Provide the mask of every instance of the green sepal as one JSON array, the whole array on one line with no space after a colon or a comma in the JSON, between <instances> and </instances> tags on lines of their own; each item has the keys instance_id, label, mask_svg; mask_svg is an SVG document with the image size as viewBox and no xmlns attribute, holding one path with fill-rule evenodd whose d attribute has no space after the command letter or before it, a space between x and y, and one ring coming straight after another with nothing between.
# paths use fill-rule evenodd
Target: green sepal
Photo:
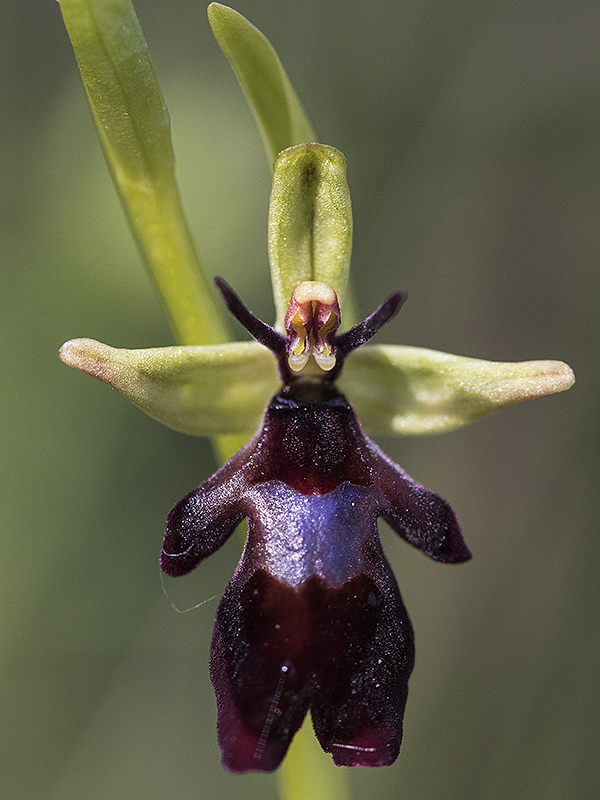
<instances>
[{"instance_id":1,"label":"green sepal","mask_svg":"<svg viewBox=\"0 0 600 800\"><path fill-rule=\"evenodd\" d=\"M326 283L334 288L342 305L347 288L352 242L352 216L350 196L346 176L346 160L342 153L333 147L312 143L293 147L281 152L275 163L269 213L269 256L277 318L276 327L283 332L285 316L292 292L301 281L317 281Z\"/></svg>"},{"instance_id":2,"label":"green sepal","mask_svg":"<svg viewBox=\"0 0 600 800\"><path fill-rule=\"evenodd\" d=\"M250 433L257 428L268 399L277 391L279 383L275 360L270 352L255 342L241 342L201 347L171 347L131 350L111 347L91 339L76 339L63 344L59 354L63 362L106 383L154 419L182 433L201 436L218 436L223 434Z\"/></svg>"},{"instance_id":3,"label":"green sepal","mask_svg":"<svg viewBox=\"0 0 600 800\"><path fill-rule=\"evenodd\" d=\"M165 303L178 339L185 344L209 344L226 340L226 330L208 289L182 208L175 176L169 116L142 31L130 0L60 0L62 15L73 46L93 117L110 171L144 262Z\"/></svg>"},{"instance_id":4,"label":"green sepal","mask_svg":"<svg viewBox=\"0 0 600 800\"><path fill-rule=\"evenodd\" d=\"M270 165L272 165L278 153L293 145L312 141L316 138L309 120L285 71L273 47L262 33L237 11L219 3L211 3L208 7L208 18L218 44L228 60L250 106L260 132Z\"/></svg>"},{"instance_id":5,"label":"green sepal","mask_svg":"<svg viewBox=\"0 0 600 800\"><path fill-rule=\"evenodd\" d=\"M566 390L573 385L575 379L571 368L559 361L495 362L463 357L421 348L390 345L366 345L347 358L339 384L341 390L346 393L366 430L371 433L386 435L410 434L435 434L456 429L494 411L531 399Z\"/></svg>"}]
</instances>

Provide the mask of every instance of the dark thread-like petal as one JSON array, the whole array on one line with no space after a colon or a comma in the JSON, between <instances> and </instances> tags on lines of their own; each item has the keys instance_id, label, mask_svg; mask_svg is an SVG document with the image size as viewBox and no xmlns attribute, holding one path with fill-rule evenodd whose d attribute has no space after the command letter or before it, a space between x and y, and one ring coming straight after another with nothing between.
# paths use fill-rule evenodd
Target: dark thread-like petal
<instances>
[{"instance_id":1,"label":"dark thread-like petal","mask_svg":"<svg viewBox=\"0 0 600 800\"><path fill-rule=\"evenodd\" d=\"M399 291L393 294L365 319L347 331L335 337L335 342L338 349L344 357L353 350L366 343L378 332L380 328L397 314L407 297L407 293Z\"/></svg>"},{"instance_id":2,"label":"dark thread-like petal","mask_svg":"<svg viewBox=\"0 0 600 800\"><path fill-rule=\"evenodd\" d=\"M279 358L284 357L286 345L286 339L271 326L261 320L252 313L228 284L221 277L215 277L214 281L221 293L230 312L246 329L256 341L270 350Z\"/></svg>"}]
</instances>

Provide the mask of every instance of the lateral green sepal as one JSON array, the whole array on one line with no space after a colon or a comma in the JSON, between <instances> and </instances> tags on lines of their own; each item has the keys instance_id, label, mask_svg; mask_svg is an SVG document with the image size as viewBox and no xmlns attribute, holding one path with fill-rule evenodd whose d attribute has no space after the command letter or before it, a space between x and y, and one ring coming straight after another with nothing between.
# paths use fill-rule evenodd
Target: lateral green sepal
<instances>
[{"instance_id":1,"label":"lateral green sepal","mask_svg":"<svg viewBox=\"0 0 600 800\"><path fill-rule=\"evenodd\" d=\"M527 400L566 390L573 385L575 379L570 366L558 361L496 362L463 357L421 348L390 345L366 345L355 352L346 360L339 384L352 403L367 432L385 435L407 434L411 435L443 433L465 425L487 414Z\"/></svg>"},{"instance_id":2,"label":"lateral green sepal","mask_svg":"<svg viewBox=\"0 0 600 800\"><path fill-rule=\"evenodd\" d=\"M279 384L275 360L270 352L255 342L240 342L210 346L157 348L133 350L114 348L91 339L75 339L64 344L58 353L63 362L106 383L154 419L182 433L200 436L218 436L223 434L250 433L257 427L266 403Z\"/></svg>"}]
</instances>

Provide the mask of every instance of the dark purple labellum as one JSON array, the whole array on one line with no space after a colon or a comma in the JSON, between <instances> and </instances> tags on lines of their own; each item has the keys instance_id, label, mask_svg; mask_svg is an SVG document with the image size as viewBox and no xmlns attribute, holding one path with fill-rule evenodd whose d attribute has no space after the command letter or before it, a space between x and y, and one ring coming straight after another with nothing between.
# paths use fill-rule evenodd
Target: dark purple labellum
<instances>
[{"instance_id":1,"label":"dark purple labellum","mask_svg":"<svg viewBox=\"0 0 600 800\"><path fill-rule=\"evenodd\" d=\"M365 435L350 405L333 384L347 354L370 338L397 310L403 298L398 292L362 323L338 337L329 331L324 346L331 352L335 365L320 377L296 375L288 364L290 346L313 348L310 332L329 312L322 303L313 317L309 300L293 307L293 338L287 339L251 314L224 281L217 282L232 313L277 356L284 386L269 404L258 432L229 462L177 504L168 516L160 564L171 577L186 574L221 546L245 517L248 522L248 534L241 560L219 606L211 649L210 671L218 702L218 735L225 767L231 771L274 770L282 761L291 740L310 710L317 739L338 765L388 766L397 758L402 736L402 720L414 658L413 632L394 577L380 545L376 520L382 516L401 537L436 561L461 562L471 558L451 508L442 498L415 482Z\"/></svg>"},{"instance_id":2,"label":"dark purple labellum","mask_svg":"<svg viewBox=\"0 0 600 800\"><path fill-rule=\"evenodd\" d=\"M330 384L298 381L273 398L256 435L232 460L175 506L168 519L160 565L168 575L183 575L222 545L243 517L248 519L248 536L241 560L219 607L211 650L211 676L218 700L218 733L225 767L233 771L272 770L278 766L309 709L319 743L339 765L389 765L397 758L402 735L402 719L414 657L412 628L378 537L377 518L381 516L406 540L437 561L460 562L470 557L453 513L445 501L411 479L365 435L348 402Z\"/></svg>"}]
</instances>

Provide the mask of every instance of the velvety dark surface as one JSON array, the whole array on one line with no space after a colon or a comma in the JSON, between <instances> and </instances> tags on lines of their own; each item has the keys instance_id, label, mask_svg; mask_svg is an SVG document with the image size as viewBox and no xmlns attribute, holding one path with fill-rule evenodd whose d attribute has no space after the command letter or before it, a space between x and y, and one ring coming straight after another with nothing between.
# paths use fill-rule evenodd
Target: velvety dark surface
<instances>
[{"instance_id":1,"label":"velvety dark surface","mask_svg":"<svg viewBox=\"0 0 600 800\"><path fill-rule=\"evenodd\" d=\"M309 708L320 744L341 765L390 765L397 757L402 736L402 718L414 656L412 631L398 588L379 541L376 518L383 515L401 536L437 561L461 562L471 558L451 508L440 497L413 481L366 437L347 400L328 383L298 379L271 400L259 431L251 441L210 479L179 502L168 516L160 567L171 576L184 575L224 543L242 517L248 520L248 535L240 563L219 607L211 651L211 676L218 700L218 728L224 766L234 771L273 770L279 764Z\"/></svg>"},{"instance_id":2,"label":"velvety dark surface","mask_svg":"<svg viewBox=\"0 0 600 800\"><path fill-rule=\"evenodd\" d=\"M336 589L314 574L296 590L261 570L250 571L247 564L239 570L221 601L211 652L211 673L219 705L219 737L225 765L237 771L275 768L285 753L291 736L298 729L309 707L319 743L341 765L390 765L398 755L402 733L402 719L414 657L412 630L393 577L388 570L383 582L362 571Z\"/></svg>"}]
</instances>

